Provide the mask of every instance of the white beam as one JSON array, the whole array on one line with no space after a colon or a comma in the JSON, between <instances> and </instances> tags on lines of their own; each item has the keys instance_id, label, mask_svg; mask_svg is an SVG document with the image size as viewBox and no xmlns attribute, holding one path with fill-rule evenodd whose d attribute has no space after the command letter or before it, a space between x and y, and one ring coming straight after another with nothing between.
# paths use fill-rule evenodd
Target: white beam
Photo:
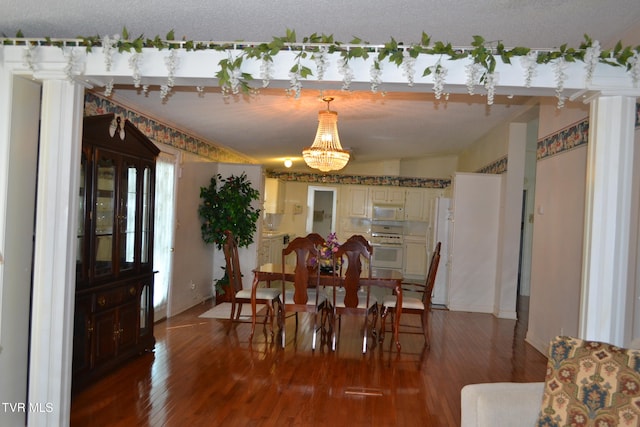
<instances>
[{"instance_id":1,"label":"white beam","mask_svg":"<svg viewBox=\"0 0 640 427\"><path fill-rule=\"evenodd\" d=\"M195 51L144 48L138 61L141 84L157 85L168 84L169 70L166 60L174 51L178 62L173 77L175 86L217 86L218 82L215 76L221 60L237 57L243 53L240 49L221 51L211 49ZM133 84L133 70L129 61L135 53L116 51L106 57L102 47L94 47L90 53L83 48L63 48L52 46L36 46L31 51L37 74L39 63L47 63L47 69L53 68L62 72L68 67L73 49L75 78L87 85L105 86L112 81L116 84ZM382 61L381 90L392 91L432 91L434 82L433 74L423 77L423 70L439 62L448 69L444 89L445 93L467 93L467 67L473 61L469 58L454 60L438 55L418 55L413 68L413 84L409 84L405 70L388 60ZM563 96L568 98L582 91L607 91L640 96L640 88L635 87L630 74L625 68L598 63L594 70L592 79L588 82L585 64L580 61L566 63ZM535 65L535 76L527 86L526 73L518 56L507 65L497 58L496 71L498 78L496 93L500 94L554 96L558 84L553 63ZM318 81L315 63L310 54L300 60L301 65L308 67L314 74L302 80L303 87L324 87L341 88L344 77L339 66L340 53L328 54L328 65L322 81ZM273 59L273 69L270 87L288 87L290 79L289 71L296 62L297 51L280 51ZM351 89L369 90L372 66L376 55L372 54L368 59L356 58L348 62L353 75ZM25 73L30 71L25 62L26 46L0 46L5 61L23 65ZM251 86L261 88L261 62L254 59L244 59L241 71L252 75ZM481 83L476 81L475 92L479 94L487 93Z\"/></svg>"}]
</instances>

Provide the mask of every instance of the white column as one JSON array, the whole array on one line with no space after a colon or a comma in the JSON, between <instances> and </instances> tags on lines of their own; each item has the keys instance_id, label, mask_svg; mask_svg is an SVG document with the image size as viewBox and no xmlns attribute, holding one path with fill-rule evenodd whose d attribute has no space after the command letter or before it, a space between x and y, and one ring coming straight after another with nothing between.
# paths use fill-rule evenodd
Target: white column
<instances>
[{"instance_id":1,"label":"white column","mask_svg":"<svg viewBox=\"0 0 640 427\"><path fill-rule=\"evenodd\" d=\"M635 216L633 209L633 178L635 97L622 96L601 96L591 101L589 140L586 185L585 224L583 259L583 268L580 323L580 336L585 339L604 341L623 346L630 339L633 304L633 275L631 271L634 267L629 258L631 245L635 240L631 235L632 221Z\"/></svg>"},{"instance_id":2,"label":"white column","mask_svg":"<svg viewBox=\"0 0 640 427\"><path fill-rule=\"evenodd\" d=\"M75 250L80 159L83 103L83 88L66 80L44 80L43 85L38 180L33 278L32 323L28 405L43 409L28 412L28 426L58 426L69 425L71 398L71 373L75 277Z\"/></svg>"}]
</instances>

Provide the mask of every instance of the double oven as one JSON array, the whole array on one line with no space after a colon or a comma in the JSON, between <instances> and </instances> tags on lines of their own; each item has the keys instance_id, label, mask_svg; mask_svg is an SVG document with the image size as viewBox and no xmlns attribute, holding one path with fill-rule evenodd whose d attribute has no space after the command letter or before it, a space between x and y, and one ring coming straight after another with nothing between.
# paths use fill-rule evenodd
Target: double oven
<instances>
[{"instance_id":1,"label":"double oven","mask_svg":"<svg viewBox=\"0 0 640 427\"><path fill-rule=\"evenodd\" d=\"M373 248L371 263L372 270L391 270L402 271L403 265L403 229L402 225L393 224L393 223L379 222L374 221L371 226L371 237L370 241Z\"/></svg>"}]
</instances>

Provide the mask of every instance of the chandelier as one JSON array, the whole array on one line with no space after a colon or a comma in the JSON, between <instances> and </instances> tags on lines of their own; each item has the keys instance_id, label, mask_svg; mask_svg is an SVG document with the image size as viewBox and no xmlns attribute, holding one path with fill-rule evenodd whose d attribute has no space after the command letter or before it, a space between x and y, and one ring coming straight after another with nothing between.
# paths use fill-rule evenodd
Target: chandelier
<instances>
[{"instance_id":1,"label":"chandelier","mask_svg":"<svg viewBox=\"0 0 640 427\"><path fill-rule=\"evenodd\" d=\"M302 153L306 164L312 168L325 172L339 170L345 167L349 160L350 156L349 152L343 149L340 143L337 128L337 112L329 110L329 103L335 98L331 97L324 97L323 101L327 103L327 111L319 111L318 118L318 129L312 146L304 149Z\"/></svg>"}]
</instances>

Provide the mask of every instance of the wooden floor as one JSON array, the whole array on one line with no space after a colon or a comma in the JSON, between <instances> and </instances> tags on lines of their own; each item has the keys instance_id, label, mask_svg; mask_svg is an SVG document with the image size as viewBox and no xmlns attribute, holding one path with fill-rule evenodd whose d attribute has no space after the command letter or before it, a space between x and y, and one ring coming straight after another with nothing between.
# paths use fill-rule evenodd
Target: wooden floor
<instances>
[{"instance_id":1,"label":"wooden floor","mask_svg":"<svg viewBox=\"0 0 640 427\"><path fill-rule=\"evenodd\" d=\"M402 351L398 353L390 344L390 333L382 345L378 344L362 356L360 334L361 322L344 316L337 352L331 352L325 344L312 353L309 326L310 315L301 314L297 338L294 338L294 318L287 319L287 344L285 350L260 329L252 344L248 341L250 325L197 317L212 306L208 302L155 326L157 344L154 352L135 359L99 382L75 395L72 402L71 426L233 426L405 426L409 425L438 426L460 426L460 390L465 384L485 382L516 381L543 381L547 359L524 341L527 323L501 319L485 314L434 310L431 317L431 348L424 349L422 335L401 334ZM410 316L405 316L402 323L419 324Z\"/></svg>"}]
</instances>

